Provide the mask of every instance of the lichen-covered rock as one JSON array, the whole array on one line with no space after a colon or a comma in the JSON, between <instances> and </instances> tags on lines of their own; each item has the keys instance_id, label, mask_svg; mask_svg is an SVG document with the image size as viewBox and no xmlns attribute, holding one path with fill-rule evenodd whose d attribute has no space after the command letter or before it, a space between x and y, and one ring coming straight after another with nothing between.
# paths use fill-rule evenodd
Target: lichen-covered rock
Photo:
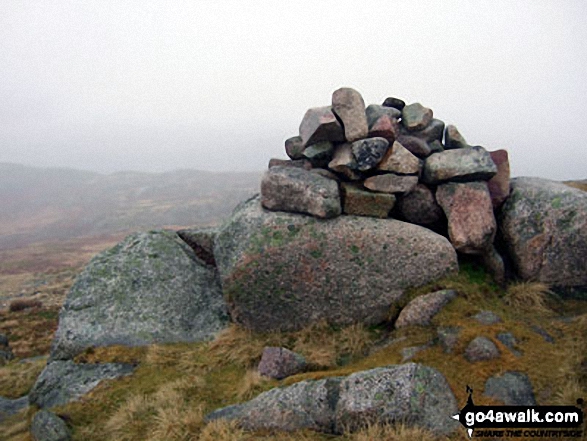
<instances>
[{"instance_id":1,"label":"lichen-covered rock","mask_svg":"<svg viewBox=\"0 0 587 441\"><path fill-rule=\"evenodd\" d=\"M350 183L342 183L341 188L343 199L343 213L350 215L367 216L379 218L387 218L394 205L396 200L395 196L391 194L368 191L356 184Z\"/></svg>"},{"instance_id":2,"label":"lichen-covered rock","mask_svg":"<svg viewBox=\"0 0 587 441\"><path fill-rule=\"evenodd\" d=\"M289 167L302 168L308 170L312 169L312 163L307 159L286 160L277 158L271 158L267 167L270 168L281 166Z\"/></svg>"},{"instance_id":3,"label":"lichen-covered rock","mask_svg":"<svg viewBox=\"0 0 587 441\"><path fill-rule=\"evenodd\" d=\"M415 131L410 131L404 128L404 134L408 134L415 137L419 138L429 143L436 141L441 142L443 135L445 127L444 122L438 119L432 118L430 122L426 127L421 130Z\"/></svg>"},{"instance_id":4,"label":"lichen-covered rock","mask_svg":"<svg viewBox=\"0 0 587 441\"><path fill-rule=\"evenodd\" d=\"M344 142L345 138L342 126L335 116L330 106L325 106L309 109L304 116L300 125L299 130L300 136L304 147L323 141L338 142Z\"/></svg>"},{"instance_id":5,"label":"lichen-covered rock","mask_svg":"<svg viewBox=\"0 0 587 441\"><path fill-rule=\"evenodd\" d=\"M342 216L326 221L292 213L272 212L263 209L256 197L239 206L221 228L215 243L215 254L225 296L233 319L248 328L258 331L299 329L311 323L324 319L333 324L347 325L357 321L369 324L379 323L387 318L389 307L402 297L404 288L419 286L448 274L457 268L456 253L446 238L421 227L390 219L378 219L355 216Z\"/></svg>"},{"instance_id":6,"label":"lichen-covered rock","mask_svg":"<svg viewBox=\"0 0 587 441\"><path fill-rule=\"evenodd\" d=\"M151 231L132 234L114 247L95 256L78 277L67 296L60 313L59 324L52 344L51 359L70 359L92 346L125 345L133 346L169 342L187 342L211 339L215 334L229 324L216 270L200 261L192 249L173 231Z\"/></svg>"},{"instance_id":7,"label":"lichen-covered rock","mask_svg":"<svg viewBox=\"0 0 587 441\"><path fill-rule=\"evenodd\" d=\"M288 138L285 142L285 150L287 155L293 160L303 159L304 144L301 136L293 136L295 137Z\"/></svg>"},{"instance_id":8,"label":"lichen-covered rock","mask_svg":"<svg viewBox=\"0 0 587 441\"><path fill-rule=\"evenodd\" d=\"M432 119L433 113L431 109L425 107L419 103L413 103L415 104L406 105L402 110L402 123L408 130L412 131L416 131L424 129L428 125Z\"/></svg>"},{"instance_id":9,"label":"lichen-covered rock","mask_svg":"<svg viewBox=\"0 0 587 441\"><path fill-rule=\"evenodd\" d=\"M414 175L399 175L392 173L386 173L381 175L377 175L367 178L364 182L364 186L369 189L376 192L393 193L408 193L415 188L418 182L418 177Z\"/></svg>"},{"instance_id":10,"label":"lichen-covered rock","mask_svg":"<svg viewBox=\"0 0 587 441\"><path fill-rule=\"evenodd\" d=\"M366 137L368 133L368 127L364 101L360 93L353 89L344 87L335 91L332 96L332 110L342 121L345 137L348 142L353 142Z\"/></svg>"},{"instance_id":11,"label":"lichen-covered rock","mask_svg":"<svg viewBox=\"0 0 587 441\"><path fill-rule=\"evenodd\" d=\"M379 137L375 138L369 138L356 141L351 144L351 149L357 164L357 169L361 171L369 170L375 167L383 158L389 147L389 143L386 139Z\"/></svg>"},{"instance_id":12,"label":"lichen-covered rock","mask_svg":"<svg viewBox=\"0 0 587 441\"><path fill-rule=\"evenodd\" d=\"M289 376L302 372L306 369L307 365L306 361L303 356L285 348L281 347L265 347L263 351L262 357L258 367L258 370L261 375L280 380Z\"/></svg>"},{"instance_id":13,"label":"lichen-covered rock","mask_svg":"<svg viewBox=\"0 0 587 441\"><path fill-rule=\"evenodd\" d=\"M317 166L325 166L332 158L334 151L334 145L329 141L322 141L315 144L306 147L302 155L309 160L312 165Z\"/></svg>"},{"instance_id":14,"label":"lichen-covered rock","mask_svg":"<svg viewBox=\"0 0 587 441\"><path fill-rule=\"evenodd\" d=\"M400 196L398 200L398 210L402 217L409 222L419 225L428 226L436 224L444 219L444 214L441 207L437 203L434 195L429 188L422 184L418 184L411 192Z\"/></svg>"},{"instance_id":15,"label":"lichen-covered rock","mask_svg":"<svg viewBox=\"0 0 587 441\"><path fill-rule=\"evenodd\" d=\"M337 182L306 170L286 167L274 167L266 172L261 182L261 201L263 206L269 210L305 213L321 218L330 218L338 216L342 213L339 188Z\"/></svg>"},{"instance_id":16,"label":"lichen-covered rock","mask_svg":"<svg viewBox=\"0 0 587 441\"><path fill-rule=\"evenodd\" d=\"M490 155L483 147L478 146L445 151L433 154L427 158L424 164L422 178L423 182L429 184L437 184L449 181L465 182L485 180L491 179L497 172L497 168Z\"/></svg>"},{"instance_id":17,"label":"lichen-covered rock","mask_svg":"<svg viewBox=\"0 0 587 441\"><path fill-rule=\"evenodd\" d=\"M62 405L77 400L92 390L103 380L112 379L131 374L134 369L132 365L115 363L101 364L76 364L72 360L58 361L49 362L37 380L29 395L29 401L31 405L36 405L42 408L47 408Z\"/></svg>"},{"instance_id":18,"label":"lichen-covered rock","mask_svg":"<svg viewBox=\"0 0 587 441\"><path fill-rule=\"evenodd\" d=\"M29 406L29 401L28 396L24 396L16 399L11 399L0 397L0 423L5 419L21 411Z\"/></svg>"},{"instance_id":19,"label":"lichen-covered rock","mask_svg":"<svg viewBox=\"0 0 587 441\"><path fill-rule=\"evenodd\" d=\"M273 389L260 395L248 402L220 409L205 417L209 422L220 418L236 421L241 426L249 430L268 430L289 431L309 429L327 433L339 434L356 431L368 424L405 422L409 425L424 428L441 435L448 435L458 427L458 423L450 417L458 412L455 398L446 380L441 373L432 368L414 363L408 363L358 372L345 377L335 377L314 381L303 381L287 387Z\"/></svg>"},{"instance_id":20,"label":"lichen-covered rock","mask_svg":"<svg viewBox=\"0 0 587 441\"><path fill-rule=\"evenodd\" d=\"M450 182L439 186L436 192L436 199L446 215L448 220L448 230L450 241L458 251L471 254L482 254L492 246L495 236L497 227L490 196L485 182L458 183Z\"/></svg>"},{"instance_id":21,"label":"lichen-covered rock","mask_svg":"<svg viewBox=\"0 0 587 441\"><path fill-rule=\"evenodd\" d=\"M452 290L442 290L419 296L409 302L407 306L401 311L395 324L397 329L409 326L429 326L432 318L447 304L456 297L456 292Z\"/></svg>"},{"instance_id":22,"label":"lichen-covered rock","mask_svg":"<svg viewBox=\"0 0 587 441\"><path fill-rule=\"evenodd\" d=\"M587 273L586 269L587 255L587 193L567 186L561 183L538 178L521 177L512 179L512 193L501 209L499 220L499 226L508 250L518 274L523 280L536 280L552 286L561 293L587 297Z\"/></svg>"},{"instance_id":23,"label":"lichen-covered rock","mask_svg":"<svg viewBox=\"0 0 587 441\"><path fill-rule=\"evenodd\" d=\"M461 135L456 126L452 125L447 125L445 131L445 149L454 149L470 147L463 136Z\"/></svg>"},{"instance_id":24,"label":"lichen-covered rock","mask_svg":"<svg viewBox=\"0 0 587 441\"><path fill-rule=\"evenodd\" d=\"M34 441L69 441L71 438L71 433L64 420L53 413L43 410L41 410L35 414L32 420L30 432Z\"/></svg>"},{"instance_id":25,"label":"lichen-covered rock","mask_svg":"<svg viewBox=\"0 0 587 441\"><path fill-rule=\"evenodd\" d=\"M499 350L495 344L487 337L479 336L472 340L467 347L464 354L466 359L470 362L476 362L485 361L497 358L499 358L500 354Z\"/></svg>"},{"instance_id":26,"label":"lichen-covered rock","mask_svg":"<svg viewBox=\"0 0 587 441\"><path fill-rule=\"evenodd\" d=\"M353 154L350 143L344 143L336 147L333 158L328 165L328 168L338 173L351 180L358 180L363 177L357 172L358 165Z\"/></svg>"},{"instance_id":27,"label":"lichen-covered rock","mask_svg":"<svg viewBox=\"0 0 587 441\"><path fill-rule=\"evenodd\" d=\"M502 401L504 405L511 406L537 406L532 385L528 377L525 373L515 372L506 372L502 375L496 375L488 379L485 384L484 395L498 400Z\"/></svg>"},{"instance_id":28,"label":"lichen-covered rock","mask_svg":"<svg viewBox=\"0 0 587 441\"><path fill-rule=\"evenodd\" d=\"M393 142L393 143L377 166L377 170L397 173L400 174L419 174L421 167L420 160L398 142Z\"/></svg>"},{"instance_id":29,"label":"lichen-covered rock","mask_svg":"<svg viewBox=\"0 0 587 441\"><path fill-rule=\"evenodd\" d=\"M494 209L499 208L508 197L510 193L510 169L508 155L507 151L502 149L502 150L493 151L489 152L490 155L497 168L497 172L495 176L490 179L487 183Z\"/></svg>"}]
</instances>

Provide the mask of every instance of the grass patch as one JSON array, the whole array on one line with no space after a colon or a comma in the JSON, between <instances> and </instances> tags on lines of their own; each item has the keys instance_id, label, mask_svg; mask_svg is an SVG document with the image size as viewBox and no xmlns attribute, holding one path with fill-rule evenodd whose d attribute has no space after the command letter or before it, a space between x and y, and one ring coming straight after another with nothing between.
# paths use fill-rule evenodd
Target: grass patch
<instances>
[{"instance_id":1,"label":"grass patch","mask_svg":"<svg viewBox=\"0 0 587 441\"><path fill-rule=\"evenodd\" d=\"M27 394L30 390L46 364L46 357L41 359L29 362L22 363L14 361L0 368L0 396L12 399L19 398Z\"/></svg>"}]
</instances>

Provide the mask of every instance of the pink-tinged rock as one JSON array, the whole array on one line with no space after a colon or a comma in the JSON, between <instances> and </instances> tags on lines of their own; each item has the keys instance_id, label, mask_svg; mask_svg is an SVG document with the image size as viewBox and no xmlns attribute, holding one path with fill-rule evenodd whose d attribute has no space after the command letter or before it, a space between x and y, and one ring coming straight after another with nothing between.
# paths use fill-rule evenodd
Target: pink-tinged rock
<instances>
[{"instance_id":1,"label":"pink-tinged rock","mask_svg":"<svg viewBox=\"0 0 587 441\"><path fill-rule=\"evenodd\" d=\"M409 326L426 326L430 325L432 318L449 302L456 297L456 292L452 290L442 290L419 296L409 302L407 306L401 311L395 324L397 329Z\"/></svg>"},{"instance_id":2,"label":"pink-tinged rock","mask_svg":"<svg viewBox=\"0 0 587 441\"><path fill-rule=\"evenodd\" d=\"M438 223L445 217L441 207L437 203L433 193L429 188L422 184L418 184L411 192L400 197L397 204L399 212L408 222L424 226L428 226Z\"/></svg>"},{"instance_id":3,"label":"pink-tinged rock","mask_svg":"<svg viewBox=\"0 0 587 441\"><path fill-rule=\"evenodd\" d=\"M373 176L365 180L364 186L372 191L388 193L408 193L418 184L418 177L410 175L398 175L391 173L385 173L387 174Z\"/></svg>"},{"instance_id":4,"label":"pink-tinged rock","mask_svg":"<svg viewBox=\"0 0 587 441\"><path fill-rule=\"evenodd\" d=\"M384 138L391 144L394 142L399 133L399 124L397 120L393 119L386 115L381 115L374 123L370 129L368 135L370 138L375 137L380 137Z\"/></svg>"},{"instance_id":5,"label":"pink-tinged rock","mask_svg":"<svg viewBox=\"0 0 587 441\"><path fill-rule=\"evenodd\" d=\"M358 165L353 154L351 144L349 143L345 143L336 147L336 149L333 158L328 165L328 168L342 175L348 179L354 181L362 179L362 177L356 170Z\"/></svg>"},{"instance_id":6,"label":"pink-tinged rock","mask_svg":"<svg viewBox=\"0 0 587 441\"><path fill-rule=\"evenodd\" d=\"M499 208L508 197L510 193L510 168L507 150L500 150L489 152L490 155L497 168L497 174L487 182L494 209Z\"/></svg>"},{"instance_id":7,"label":"pink-tinged rock","mask_svg":"<svg viewBox=\"0 0 587 441\"><path fill-rule=\"evenodd\" d=\"M391 146L381 161L376 168L381 171L387 171L402 174L419 174L421 166L419 159L415 156L398 142L396 140Z\"/></svg>"},{"instance_id":8,"label":"pink-tinged rock","mask_svg":"<svg viewBox=\"0 0 587 441\"><path fill-rule=\"evenodd\" d=\"M431 122L433 114L432 110L423 106L423 105L419 103L415 103L405 106L402 110L402 123L408 130L412 131L416 131L424 129Z\"/></svg>"},{"instance_id":9,"label":"pink-tinged rock","mask_svg":"<svg viewBox=\"0 0 587 441\"><path fill-rule=\"evenodd\" d=\"M306 159L291 160L287 160L276 158L271 158L269 162L268 168L271 168L279 166L290 167L302 168L308 170L312 169L312 165L310 161Z\"/></svg>"},{"instance_id":10,"label":"pink-tinged rock","mask_svg":"<svg viewBox=\"0 0 587 441\"><path fill-rule=\"evenodd\" d=\"M492 246L496 231L496 222L490 197L486 182L459 183L450 182L439 186L436 192L436 199L448 218L448 227L449 239L457 251L469 254L483 254L488 248Z\"/></svg>"},{"instance_id":11,"label":"pink-tinged rock","mask_svg":"<svg viewBox=\"0 0 587 441\"><path fill-rule=\"evenodd\" d=\"M432 152L431 148L426 141L416 137L403 135L399 134L401 135L397 138L397 141L414 155L420 158L425 158L429 156Z\"/></svg>"},{"instance_id":12,"label":"pink-tinged rock","mask_svg":"<svg viewBox=\"0 0 587 441\"><path fill-rule=\"evenodd\" d=\"M348 142L353 142L360 139L366 138L368 134L368 127L364 101L359 92L351 88L340 88L333 93L332 98L332 110L340 119L343 125L345 137Z\"/></svg>"},{"instance_id":13,"label":"pink-tinged rock","mask_svg":"<svg viewBox=\"0 0 587 441\"><path fill-rule=\"evenodd\" d=\"M286 153L290 158L294 160L303 158L304 145L301 136L295 136L290 138L285 141L285 147Z\"/></svg>"},{"instance_id":14,"label":"pink-tinged rock","mask_svg":"<svg viewBox=\"0 0 587 441\"><path fill-rule=\"evenodd\" d=\"M279 380L302 372L306 369L307 365L306 361L303 356L285 348L281 347L265 347L262 356L258 369L259 373L264 376Z\"/></svg>"},{"instance_id":15,"label":"pink-tinged rock","mask_svg":"<svg viewBox=\"0 0 587 441\"><path fill-rule=\"evenodd\" d=\"M302 142L304 147L323 141L329 141L335 143L344 141L344 132L342 126L335 116L330 106L310 108L304 116L299 129Z\"/></svg>"},{"instance_id":16,"label":"pink-tinged rock","mask_svg":"<svg viewBox=\"0 0 587 441\"><path fill-rule=\"evenodd\" d=\"M341 187L343 202L343 213L350 215L367 216L381 218L387 218L395 203L396 199L394 195L386 193L379 193L366 190L357 184L344 182Z\"/></svg>"}]
</instances>

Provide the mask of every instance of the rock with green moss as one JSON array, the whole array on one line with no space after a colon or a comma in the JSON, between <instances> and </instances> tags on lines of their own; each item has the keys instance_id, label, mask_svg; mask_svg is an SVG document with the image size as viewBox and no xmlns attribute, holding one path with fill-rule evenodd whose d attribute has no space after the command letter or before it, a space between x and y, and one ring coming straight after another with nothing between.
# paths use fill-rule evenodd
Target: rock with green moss
<instances>
[{"instance_id":1,"label":"rock with green moss","mask_svg":"<svg viewBox=\"0 0 587 441\"><path fill-rule=\"evenodd\" d=\"M442 277L457 269L456 252L447 239L425 228L391 219L378 219L356 216L341 216L334 219L324 220L297 214L264 210L256 197L240 205L220 229L215 242L215 255L224 293L233 320L254 331L295 330L321 320L338 325L347 325L358 321L367 324L375 324L387 320L391 308L402 298L405 289L422 285Z\"/></svg>"},{"instance_id":2,"label":"rock with green moss","mask_svg":"<svg viewBox=\"0 0 587 441\"><path fill-rule=\"evenodd\" d=\"M499 227L518 275L524 280L535 280L552 286L560 293L581 296L587 299L587 273L586 269L587 255L587 193L560 183L544 179L527 177L512 178L512 193L501 209L498 219Z\"/></svg>"},{"instance_id":3,"label":"rock with green moss","mask_svg":"<svg viewBox=\"0 0 587 441\"><path fill-rule=\"evenodd\" d=\"M131 346L171 342L190 342L210 339L229 323L216 269L205 264L197 258L193 250L172 231L151 231L130 235L114 247L95 256L78 277L67 296L60 313L59 324L52 346L51 359L69 359L91 347L114 345L127 345Z\"/></svg>"}]
</instances>

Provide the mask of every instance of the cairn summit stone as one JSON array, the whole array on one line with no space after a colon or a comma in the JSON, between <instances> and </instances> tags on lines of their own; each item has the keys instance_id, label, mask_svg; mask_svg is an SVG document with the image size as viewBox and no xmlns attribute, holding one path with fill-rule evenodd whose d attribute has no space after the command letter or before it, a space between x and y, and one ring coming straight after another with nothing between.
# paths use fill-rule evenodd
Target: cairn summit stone
<instances>
[{"instance_id":1,"label":"cairn summit stone","mask_svg":"<svg viewBox=\"0 0 587 441\"><path fill-rule=\"evenodd\" d=\"M406 105L402 110L402 123L408 130L413 131L422 130L429 124L432 119L433 113L431 109L425 107L419 103L413 103L415 104Z\"/></svg>"},{"instance_id":2,"label":"cairn summit stone","mask_svg":"<svg viewBox=\"0 0 587 441\"><path fill-rule=\"evenodd\" d=\"M300 136L304 147L323 141L338 142L342 142L345 140L342 126L333 113L331 106L326 106L309 109L304 116L299 128Z\"/></svg>"},{"instance_id":3,"label":"cairn summit stone","mask_svg":"<svg viewBox=\"0 0 587 441\"><path fill-rule=\"evenodd\" d=\"M364 101L360 93L353 89L344 87L335 91L332 96L332 110L340 119L343 125L345 137L348 142L353 142L367 137L368 131L368 127Z\"/></svg>"}]
</instances>

